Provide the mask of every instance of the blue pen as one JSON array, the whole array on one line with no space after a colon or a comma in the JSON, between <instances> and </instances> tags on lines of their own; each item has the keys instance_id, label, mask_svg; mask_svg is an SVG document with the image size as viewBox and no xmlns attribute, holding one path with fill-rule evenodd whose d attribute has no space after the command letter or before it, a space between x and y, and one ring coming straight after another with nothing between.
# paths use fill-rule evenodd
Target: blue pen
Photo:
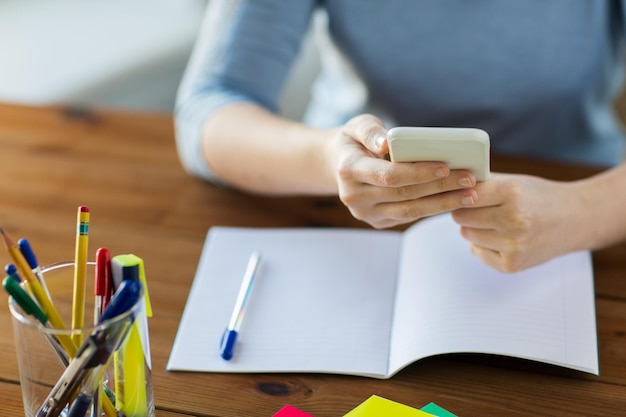
<instances>
[{"instance_id":1,"label":"blue pen","mask_svg":"<svg viewBox=\"0 0 626 417\"><path fill-rule=\"evenodd\" d=\"M47 287L42 273L36 257L29 242L24 238L20 238L17 243L20 251L26 260L29 266L32 270L35 276L45 291L47 296L51 301L51 297Z\"/></svg>"},{"instance_id":2,"label":"blue pen","mask_svg":"<svg viewBox=\"0 0 626 417\"><path fill-rule=\"evenodd\" d=\"M220 343L220 356L225 360L230 360L233 356L233 352L245 311L258 269L260 262L260 256L258 252L253 252L250 257L248 264L235 304L229 323L222 336Z\"/></svg>"}]
</instances>

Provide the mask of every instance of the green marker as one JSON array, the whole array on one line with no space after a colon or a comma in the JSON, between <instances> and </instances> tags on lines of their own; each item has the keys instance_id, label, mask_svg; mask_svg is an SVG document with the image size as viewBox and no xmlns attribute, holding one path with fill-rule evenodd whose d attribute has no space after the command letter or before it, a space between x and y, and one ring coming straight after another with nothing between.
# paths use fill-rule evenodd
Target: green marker
<instances>
[{"instance_id":1,"label":"green marker","mask_svg":"<svg viewBox=\"0 0 626 417\"><path fill-rule=\"evenodd\" d=\"M45 314L35 302L21 286L14 276L7 276L3 281L3 287L13 298L26 314L34 316L42 325L46 325L48 320Z\"/></svg>"}]
</instances>

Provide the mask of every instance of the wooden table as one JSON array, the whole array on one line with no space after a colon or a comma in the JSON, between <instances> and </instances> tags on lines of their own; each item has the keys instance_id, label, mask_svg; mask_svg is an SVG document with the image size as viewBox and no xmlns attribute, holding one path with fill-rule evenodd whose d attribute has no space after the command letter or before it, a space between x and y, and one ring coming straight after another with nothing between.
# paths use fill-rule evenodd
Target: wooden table
<instances>
[{"instance_id":1,"label":"wooden table","mask_svg":"<svg viewBox=\"0 0 626 417\"><path fill-rule=\"evenodd\" d=\"M171 115L86 110L78 108L33 108L0 104L0 224L13 238L28 237L37 251L41 264L73 258L76 207L84 204L91 208L89 253L104 245L114 253L134 253L144 258L155 316L150 321L155 401L159 417L190 416L270 416L287 403L319 417L342 416L374 394L419 408L431 400L461 416L626 416L626 244L594 253L594 261L601 377L525 361L482 355L457 355L425 359L407 368L389 381L347 376L299 374L258 374L254 375L165 372L165 368L208 227L215 225L292 227L297 226L367 226L353 219L336 198L262 198L222 189L188 176L180 166L176 153ZM7 417L23 416L20 388L9 310L0 307L0 416ZM564 180L588 176L594 170L518 159L493 158L493 170L533 173ZM0 254L2 265L10 261L4 250ZM6 306L7 296L2 292L0 304Z\"/></svg>"}]
</instances>

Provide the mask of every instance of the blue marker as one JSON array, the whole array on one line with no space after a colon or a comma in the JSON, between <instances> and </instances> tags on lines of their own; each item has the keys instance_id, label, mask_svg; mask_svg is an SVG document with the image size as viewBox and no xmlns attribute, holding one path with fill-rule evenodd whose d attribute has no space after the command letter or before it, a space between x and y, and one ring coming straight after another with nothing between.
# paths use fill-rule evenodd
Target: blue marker
<instances>
[{"instance_id":1,"label":"blue marker","mask_svg":"<svg viewBox=\"0 0 626 417\"><path fill-rule=\"evenodd\" d=\"M16 267L14 264L10 263L5 266L5 272L7 276L12 278L16 280L19 283L23 282L22 281L21 277L20 277Z\"/></svg>"},{"instance_id":2,"label":"blue marker","mask_svg":"<svg viewBox=\"0 0 626 417\"><path fill-rule=\"evenodd\" d=\"M259 252L253 252L249 260L248 264L236 301L229 323L222 336L220 344L220 356L225 360L230 360L233 356L234 349L249 297L254 283L254 279L257 274L260 258Z\"/></svg>"},{"instance_id":3,"label":"blue marker","mask_svg":"<svg viewBox=\"0 0 626 417\"><path fill-rule=\"evenodd\" d=\"M138 281L123 281L101 316L98 323L100 324L106 320L113 318L131 309L138 301L141 295L142 289L142 284Z\"/></svg>"}]
</instances>

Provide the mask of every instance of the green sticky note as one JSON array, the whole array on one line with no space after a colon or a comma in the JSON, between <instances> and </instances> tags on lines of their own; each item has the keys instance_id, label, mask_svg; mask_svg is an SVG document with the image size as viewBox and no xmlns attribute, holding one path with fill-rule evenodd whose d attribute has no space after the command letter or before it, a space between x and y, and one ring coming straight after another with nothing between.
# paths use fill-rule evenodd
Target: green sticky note
<instances>
[{"instance_id":1,"label":"green sticky note","mask_svg":"<svg viewBox=\"0 0 626 417\"><path fill-rule=\"evenodd\" d=\"M433 415L424 411L419 410L400 403L396 402L374 395L373 395L351 411L347 413L344 417L378 417L382 416L405 417L433 417Z\"/></svg>"},{"instance_id":2,"label":"green sticky note","mask_svg":"<svg viewBox=\"0 0 626 417\"><path fill-rule=\"evenodd\" d=\"M446 410L436 404L432 402L421 408L421 410L429 413L437 417L457 417L457 416Z\"/></svg>"}]
</instances>

